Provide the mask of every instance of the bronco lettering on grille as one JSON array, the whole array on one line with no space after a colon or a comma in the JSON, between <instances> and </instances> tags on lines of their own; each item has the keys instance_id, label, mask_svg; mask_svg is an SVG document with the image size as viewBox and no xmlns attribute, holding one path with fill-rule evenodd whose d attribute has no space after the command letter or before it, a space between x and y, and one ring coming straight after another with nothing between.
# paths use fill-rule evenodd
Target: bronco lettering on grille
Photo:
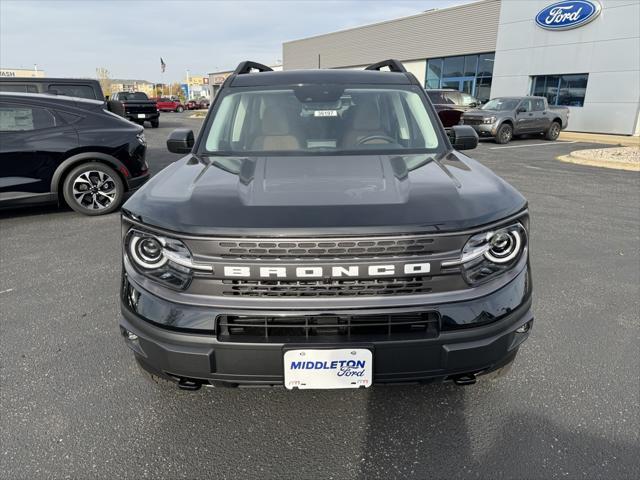
<instances>
[{"instance_id":1,"label":"bronco lettering on grille","mask_svg":"<svg viewBox=\"0 0 640 480\"><path fill-rule=\"evenodd\" d=\"M260 278L301 278L299 279L354 277L385 277L393 275L421 275L430 273L432 267L428 261L423 263L409 263L398 265L391 264L373 265L355 265L290 267L280 266L257 266L253 268L249 266L237 266L231 265L223 267L223 276L229 278L249 278L253 276Z\"/></svg>"}]
</instances>

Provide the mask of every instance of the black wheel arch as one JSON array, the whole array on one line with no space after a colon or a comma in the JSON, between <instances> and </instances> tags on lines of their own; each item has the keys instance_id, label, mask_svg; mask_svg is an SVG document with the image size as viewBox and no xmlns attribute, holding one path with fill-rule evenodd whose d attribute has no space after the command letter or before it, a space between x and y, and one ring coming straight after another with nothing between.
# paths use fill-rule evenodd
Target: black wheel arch
<instances>
[{"instance_id":1,"label":"black wheel arch","mask_svg":"<svg viewBox=\"0 0 640 480\"><path fill-rule=\"evenodd\" d=\"M99 152L83 152L73 155L66 159L56 168L51 181L51 192L60 196L62 183L67 174L74 168L83 163L96 162L102 163L114 169L122 180L126 190L128 190L128 180L122 171L128 171L125 165L118 159L108 154Z\"/></svg>"}]
</instances>

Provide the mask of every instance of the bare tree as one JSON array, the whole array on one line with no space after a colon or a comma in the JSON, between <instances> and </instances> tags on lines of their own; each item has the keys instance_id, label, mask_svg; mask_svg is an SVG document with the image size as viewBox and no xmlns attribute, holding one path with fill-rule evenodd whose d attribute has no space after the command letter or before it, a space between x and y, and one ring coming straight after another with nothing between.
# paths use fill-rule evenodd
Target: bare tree
<instances>
[{"instance_id":1,"label":"bare tree","mask_svg":"<svg viewBox=\"0 0 640 480\"><path fill-rule=\"evenodd\" d=\"M104 67L97 67L96 70L96 75L98 80L105 95L110 95L111 91L111 80L109 75L109 71Z\"/></svg>"}]
</instances>

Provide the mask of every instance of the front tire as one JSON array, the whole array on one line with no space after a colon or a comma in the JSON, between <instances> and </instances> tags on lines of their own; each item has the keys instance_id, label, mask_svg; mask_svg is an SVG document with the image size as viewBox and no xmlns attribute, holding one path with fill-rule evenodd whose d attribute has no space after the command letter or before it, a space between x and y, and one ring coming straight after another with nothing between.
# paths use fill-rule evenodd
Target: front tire
<instances>
[{"instance_id":1,"label":"front tire","mask_svg":"<svg viewBox=\"0 0 640 480\"><path fill-rule=\"evenodd\" d=\"M63 195L66 202L76 212L91 216L107 214L117 210L123 202L125 190L123 181L115 170L103 164L96 162L91 162L80 165L72 170L65 178L63 185Z\"/></svg>"},{"instance_id":2,"label":"front tire","mask_svg":"<svg viewBox=\"0 0 640 480\"><path fill-rule=\"evenodd\" d=\"M499 127L495 138L495 142L499 144L507 144L513 137L513 129L511 125L507 124L504 124Z\"/></svg>"},{"instance_id":3,"label":"front tire","mask_svg":"<svg viewBox=\"0 0 640 480\"><path fill-rule=\"evenodd\" d=\"M553 122L549 128L545 133L545 139L550 141L554 141L558 139L561 129L561 125L557 122Z\"/></svg>"},{"instance_id":4,"label":"front tire","mask_svg":"<svg viewBox=\"0 0 640 480\"><path fill-rule=\"evenodd\" d=\"M184 109L183 108L182 106L178 106L176 109L177 114L178 113L182 113Z\"/></svg>"}]
</instances>

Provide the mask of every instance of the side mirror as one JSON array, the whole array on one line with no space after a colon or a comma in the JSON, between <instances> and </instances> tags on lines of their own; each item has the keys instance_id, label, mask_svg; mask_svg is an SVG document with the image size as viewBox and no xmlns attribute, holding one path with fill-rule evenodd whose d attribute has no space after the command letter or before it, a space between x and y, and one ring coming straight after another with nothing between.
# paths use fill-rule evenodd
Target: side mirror
<instances>
[{"instance_id":1,"label":"side mirror","mask_svg":"<svg viewBox=\"0 0 640 480\"><path fill-rule=\"evenodd\" d=\"M448 131L448 135L453 148L456 150L467 150L474 149L477 147L479 139L478 135L472 127L467 125L455 125Z\"/></svg>"},{"instance_id":2,"label":"side mirror","mask_svg":"<svg viewBox=\"0 0 640 480\"><path fill-rule=\"evenodd\" d=\"M468 104L468 107L473 108L477 107L479 104L475 102L472 102Z\"/></svg>"},{"instance_id":3,"label":"side mirror","mask_svg":"<svg viewBox=\"0 0 640 480\"><path fill-rule=\"evenodd\" d=\"M170 152L181 154L190 153L194 144L194 137L193 130L182 128L180 129L176 129L171 132L167 140L167 147Z\"/></svg>"}]
</instances>

